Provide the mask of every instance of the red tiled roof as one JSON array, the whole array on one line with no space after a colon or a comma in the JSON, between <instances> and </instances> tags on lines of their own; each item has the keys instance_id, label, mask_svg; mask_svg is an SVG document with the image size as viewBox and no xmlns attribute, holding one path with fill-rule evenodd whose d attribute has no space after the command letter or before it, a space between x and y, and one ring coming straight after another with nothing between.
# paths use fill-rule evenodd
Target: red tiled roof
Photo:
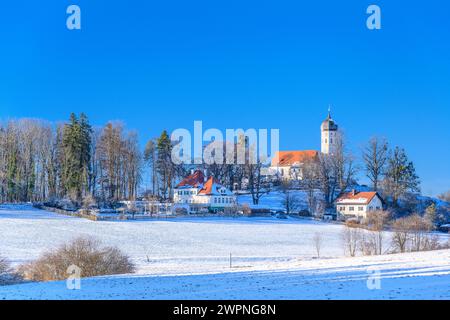
<instances>
[{"instance_id":1,"label":"red tiled roof","mask_svg":"<svg viewBox=\"0 0 450 320\"><path fill-rule=\"evenodd\" d=\"M198 170L192 174L182 180L176 187L176 188L183 187L196 187L204 183L205 177L202 171Z\"/></svg>"},{"instance_id":2,"label":"red tiled roof","mask_svg":"<svg viewBox=\"0 0 450 320\"><path fill-rule=\"evenodd\" d=\"M358 192L352 193L354 192L350 192L342 195L335 201L338 203L345 203L346 201L353 200L361 200L363 203L368 204L371 202L374 197L378 195L377 192Z\"/></svg>"},{"instance_id":3,"label":"red tiled roof","mask_svg":"<svg viewBox=\"0 0 450 320\"><path fill-rule=\"evenodd\" d=\"M273 159L272 162L272 166L291 166L295 164L299 164L304 163L309 161L313 161L317 160L319 152L314 150L307 150L303 151L279 151Z\"/></svg>"},{"instance_id":4,"label":"red tiled roof","mask_svg":"<svg viewBox=\"0 0 450 320\"><path fill-rule=\"evenodd\" d=\"M214 178L212 177L210 177L204 185L202 189L200 190L198 194L201 194L208 195L213 193L213 186L215 182Z\"/></svg>"}]
</instances>

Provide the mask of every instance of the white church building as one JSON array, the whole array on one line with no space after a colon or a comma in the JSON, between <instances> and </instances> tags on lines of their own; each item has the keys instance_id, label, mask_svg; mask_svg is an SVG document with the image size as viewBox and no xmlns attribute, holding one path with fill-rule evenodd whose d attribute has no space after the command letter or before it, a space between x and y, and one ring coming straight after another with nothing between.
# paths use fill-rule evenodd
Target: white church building
<instances>
[{"instance_id":1,"label":"white church building","mask_svg":"<svg viewBox=\"0 0 450 320\"><path fill-rule=\"evenodd\" d=\"M306 164L317 161L320 154L334 154L337 150L340 137L338 126L331 116L331 111L329 110L327 118L322 123L320 128L321 132L321 151L311 150L289 151L280 151L273 157L270 172L284 180L303 180L303 168Z\"/></svg>"}]
</instances>

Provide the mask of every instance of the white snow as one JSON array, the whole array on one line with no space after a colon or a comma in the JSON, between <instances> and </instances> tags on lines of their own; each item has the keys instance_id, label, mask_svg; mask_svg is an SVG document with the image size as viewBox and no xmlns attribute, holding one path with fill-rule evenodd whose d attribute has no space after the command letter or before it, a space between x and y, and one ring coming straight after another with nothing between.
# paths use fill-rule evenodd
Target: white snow
<instances>
[{"instance_id":1,"label":"white snow","mask_svg":"<svg viewBox=\"0 0 450 320\"><path fill-rule=\"evenodd\" d=\"M101 240L104 244L117 246L130 256L137 265L137 274L89 279L82 279L82 291L67 291L65 282L35 283L0 287L0 299L245 299L440 299L450 299L450 250L409 254L350 258L344 257L341 239L342 225L296 219L281 220L273 218L180 218L160 220L132 221L93 221L60 215L34 209L29 206L0 206L0 255L8 258L16 265L37 258L42 252L78 236L93 236ZM381 273L382 290L369 290L367 286L368 268L377 267ZM324 236L322 259L314 259L313 237L318 232ZM233 268L228 267L230 252L233 257Z\"/></svg>"},{"instance_id":2,"label":"white snow","mask_svg":"<svg viewBox=\"0 0 450 320\"><path fill-rule=\"evenodd\" d=\"M172 299L176 300L191 299L200 300L207 299L222 300L245 299L303 300L315 299L320 300L341 299L417 299L450 300L450 250L432 252L412 253L388 256L344 258L328 260L294 261L277 265L269 265L261 269L246 269L214 274L175 276L130 275L82 279L80 290L68 290L65 282L37 283L0 287L0 299L91 299L130 299L134 300L145 299ZM377 269L380 276L379 286L371 286L375 283L370 278Z\"/></svg>"},{"instance_id":3,"label":"white snow","mask_svg":"<svg viewBox=\"0 0 450 320\"><path fill-rule=\"evenodd\" d=\"M328 257L338 257L344 254L340 237L342 226L307 220L292 219L284 220L273 218L171 218L157 220L133 221L94 221L73 217L69 217L24 206L20 207L0 206L0 255L7 257L15 265L37 258L43 251L50 249L79 236L92 236L101 240L103 244L117 246L129 255L138 266L138 273L145 274L175 274L219 272L229 267L229 257L231 252L233 259L233 263L238 266L248 266L263 265L271 262L286 261L300 258L309 259L314 256L312 241L315 233L320 232L324 238L323 256Z\"/></svg>"}]
</instances>

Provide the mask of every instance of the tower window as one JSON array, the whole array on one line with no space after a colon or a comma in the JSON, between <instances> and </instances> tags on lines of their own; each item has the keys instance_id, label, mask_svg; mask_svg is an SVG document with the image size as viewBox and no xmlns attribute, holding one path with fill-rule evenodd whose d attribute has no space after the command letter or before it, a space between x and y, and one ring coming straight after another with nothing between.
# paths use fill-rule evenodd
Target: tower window
<instances>
[{"instance_id":1,"label":"tower window","mask_svg":"<svg viewBox=\"0 0 450 320\"><path fill-rule=\"evenodd\" d=\"M327 143L327 139L325 139L325 143Z\"/></svg>"}]
</instances>

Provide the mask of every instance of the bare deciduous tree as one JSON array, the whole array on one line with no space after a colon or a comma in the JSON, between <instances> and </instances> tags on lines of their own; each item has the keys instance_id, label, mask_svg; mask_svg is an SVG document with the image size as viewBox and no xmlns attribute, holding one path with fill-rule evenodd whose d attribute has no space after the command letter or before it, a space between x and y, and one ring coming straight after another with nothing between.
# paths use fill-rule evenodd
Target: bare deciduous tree
<instances>
[{"instance_id":1,"label":"bare deciduous tree","mask_svg":"<svg viewBox=\"0 0 450 320\"><path fill-rule=\"evenodd\" d=\"M296 194L294 190L292 190L292 186L290 182L285 180L282 184L281 189L283 194L282 203L283 206L285 210L287 215L294 213L294 211L298 210L300 206L300 200L298 196Z\"/></svg>"},{"instance_id":2,"label":"bare deciduous tree","mask_svg":"<svg viewBox=\"0 0 450 320\"><path fill-rule=\"evenodd\" d=\"M313 237L313 242L314 248L316 252L317 256L317 258L320 258L321 256L321 252L323 244L323 237L321 233L315 233Z\"/></svg>"},{"instance_id":3,"label":"bare deciduous tree","mask_svg":"<svg viewBox=\"0 0 450 320\"><path fill-rule=\"evenodd\" d=\"M344 227L342 233L342 239L344 246L344 252L348 255L352 257L355 257L361 241L362 239L362 232L360 228L352 226L351 225L347 223Z\"/></svg>"},{"instance_id":4,"label":"bare deciduous tree","mask_svg":"<svg viewBox=\"0 0 450 320\"><path fill-rule=\"evenodd\" d=\"M363 153L363 158L365 166L366 175L372 183L374 191L378 191L379 183L384 172L388 157L388 144L385 140L374 137L369 141L368 145L364 148Z\"/></svg>"}]
</instances>

